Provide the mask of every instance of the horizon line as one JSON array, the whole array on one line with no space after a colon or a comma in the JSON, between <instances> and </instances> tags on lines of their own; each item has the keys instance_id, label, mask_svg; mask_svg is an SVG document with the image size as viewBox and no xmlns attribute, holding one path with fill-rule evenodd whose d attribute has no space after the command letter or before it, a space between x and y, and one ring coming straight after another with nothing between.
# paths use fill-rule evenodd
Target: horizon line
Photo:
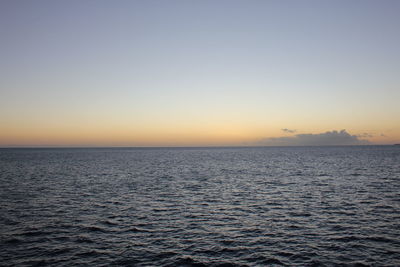
<instances>
[{"instance_id":1,"label":"horizon line","mask_svg":"<svg viewBox=\"0 0 400 267\"><path fill-rule=\"evenodd\" d=\"M151 148L266 148L270 147L273 148L296 147L354 147L377 146L396 146L400 145L399 143L395 143L391 144L375 144L343 145L299 145L277 146L253 145L227 145L193 146L0 146L0 149L65 149L87 149L94 148L92 149L123 148L130 149Z\"/></svg>"}]
</instances>

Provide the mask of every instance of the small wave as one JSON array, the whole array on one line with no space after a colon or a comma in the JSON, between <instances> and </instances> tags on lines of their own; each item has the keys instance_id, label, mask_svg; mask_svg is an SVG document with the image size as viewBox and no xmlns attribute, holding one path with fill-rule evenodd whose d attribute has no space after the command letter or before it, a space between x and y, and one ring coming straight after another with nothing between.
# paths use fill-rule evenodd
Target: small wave
<instances>
[{"instance_id":1,"label":"small wave","mask_svg":"<svg viewBox=\"0 0 400 267\"><path fill-rule=\"evenodd\" d=\"M263 262L262 260L262 264L271 265L271 264L282 265L286 265L284 264L279 260L275 258L267 258L269 259L265 259Z\"/></svg>"},{"instance_id":2,"label":"small wave","mask_svg":"<svg viewBox=\"0 0 400 267\"><path fill-rule=\"evenodd\" d=\"M275 253L279 256L286 257L290 257L294 255L293 253L282 251Z\"/></svg>"},{"instance_id":3,"label":"small wave","mask_svg":"<svg viewBox=\"0 0 400 267\"><path fill-rule=\"evenodd\" d=\"M97 232L108 233L109 231L105 229L95 226L83 226L85 227L81 227L85 230L89 232Z\"/></svg>"},{"instance_id":4,"label":"small wave","mask_svg":"<svg viewBox=\"0 0 400 267\"><path fill-rule=\"evenodd\" d=\"M161 259L168 258L176 257L178 254L174 252L170 251L165 251L167 252L163 252L156 255L156 259L157 258Z\"/></svg>"},{"instance_id":5,"label":"small wave","mask_svg":"<svg viewBox=\"0 0 400 267\"><path fill-rule=\"evenodd\" d=\"M297 217L308 217L312 216L312 214L307 212L290 212L288 213L290 216Z\"/></svg>"},{"instance_id":6,"label":"small wave","mask_svg":"<svg viewBox=\"0 0 400 267\"><path fill-rule=\"evenodd\" d=\"M132 232L136 233L141 232L150 232L152 231L140 228L134 227L132 227L128 229L123 232Z\"/></svg>"},{"instance_id":7,"label":"small wave","mask_svg":"<svg viewBox=\"0 0 400 267\"><path fill-rule=\"evenodd\" d=\"M52 237L52 241L53 240L59 241L66 242L72 239L68 236L60 236L58 237Z\"/></svg>"},{"instance_id":8,"label":"small wave","mask_svg":"<svg viewBox=\"0 0 400 267\"><path fill-rule=\"evenodd\" d=\"M141 261L134 259L129 259L123 258L125 259L119 259L115 261L110 265L113 266L135 266L139 263L141 262Z\"/></svg>"},{"instance_id":9,"label":"small wave","mask_svg":"<svg viewBox=\"0 0 400 267\"><path fill-rule=\"evenodd\" d=\"M360 237L352 235L347 236L332 238L332 240L342 242L349 242L362 240L367 241L379 242L386 243L390 243L394 244L395 243L400 243L392 239L384 237L378 236ZM356 244L359 245L361 244Z\"/></svg>"},{"instance_id":10,"label":"small wave","mask_svg":"<svg viewBox=\"0 0 400 267\"><path fill-rule=\"evenodd\" d=\"M334 231L344 231L349 229L349 226L339 225L334 225L330 228Z\"/></svg>"},{"instance_id":11,"label":"small wave","mask_svg":"<svg viewBox=\"0 0 400 267\"><path fill-rule=\"evenodd\" d=\"M225 245L231 245L235 243L235 240L220 240L221 243Z\"/></svg>"},{"instance_id":12,"label":"small wave","mask_svg":"<svg viewBox=\"0 0 400 267\"><path fill-rule=\"evenodd\" d=\"M258 266L261 265L261 266L268 265L266 266L277 265L286 265L283 263L278 259L271 257L266 257L262 255L261 255L254 254L244 259L246 260L246 261L254 263Z\"/></svg>"},{"instance_id":13,"label":"small wave","mask_svg":"<svg viewBox=\"0 0 400 267\"><path fill-rule=\"evenodd\" d=\"M316 260L313 260L308 264L305 266L312 267L324 267L328 265L325 265L325 264L321 262Z\"/></svg>"},{"instance_id":14,"label":"small wave","mask_svg":"<svg viewBox=\"0 0 400 267\"><path fill-rule=\"evenodd\" d=\"M360 239L359 237L352 235L347 236L339 237L331 238L332 241L345 242L349 242L356 241Z\"/></svg>"},{"instance_id":15,"label":"small wave","mask_svg":"<svg viewBox=\"0 0 400 267\"><path fill-rule=\"evenodd\" d=\"M48 266L50 262L46 260L27 260L29 261L25 261L21 262L21 265L26 266L33 266L37 267L42 266Z\"/></svg>"},{"instance_id":16,"label":"small wave","mask_svg":"<svg viewBox=\"0 0 400 267\"><path fill-rule=\"evenodd\" d=\"M31 237L42 236L51 234L51 232L42 231L38 230L40 231L30 231L21 233L20 236Z\"/></svg>"},{"instance_id":17,"label":"small wave","mask_svg":"<svg viewBox=\"0 0 400 267\"><path fill-rule=\"evenodd\" d=\"M216 263L211 266L220 267L244 267L246 266L246 267L249 265L246 265L235 263L227 262L224 262L220 263Z\"/></svg>"},{"instance_id":18,"label":"small wave","mask_svg":"<svg viewBox=\"0 0 400 267\"><path fill-rule=\"evenodd\" d=\"M400 243L400 242L396 242L396 240L390 239L385 237L377 236L372 236L370 237L366 237L365 240L367 240L376 242L393 243Z\"/></svg>"},{"instance_id":19,"label":"small wave","mask_svg":"<svg viewBox=\"0 0 400 267\"><path fill-rule=\"evenodd\" d=\"M9 239L8 239L2 242L6 244L10 244L14 245L19 244L23 242L24 241L18 238L11 238Z\"/></svg>"},{"instance_id":20,"label":"small wave","mask_svg":"<svg viewBox=\"0 0 400 267\"><path fill-rule=\"evenodd\" d=\"M109 220L103 220L105 221L100 221L101 224L109 226L118 226L118 223L113 222Z\"/></svg>"},{"instance_id":21,"label":"small wave","mask_svg":"<svg viewBox=\"0 0 400 267\"><path fill-rule=\"evenodd\" d=\"M87 237L83 236L78 236L77 238L76 236L75 242L80 243L94 243L94 241Z\"/></svg>"},{"instance_id":22,"label":"small wave","mask_svg":"<svg viewBox=\"0 0 400 267\"><path fill-rule=\"evenodd\" d=\"M289 257L289 259L295 261L299 260L304 261L308 261L318 256L318 254L313 252L308 253L304 252L305 253L301 253L295 254Z\"/></svg>"},{"instance_id":23,"label":"small wave","mask_svg":"<svg viewBox=\"0 0 400 267\"><path fill-rule=\"evenodd\" d=\"M49 252L50 255L54 256L64 254L72 251L74 249L70 248L59 248L61 249L56 249Z\"/></svg>"},{"instance_id":24,"label":"small wave","mask_svg":"<svg viewBox=\"0 0 400 267\"><path fill-rule=\"evenodd\" d=\"M201 262L195 260L190 257L182 257L177 259L171 264L165 266L172 267L178 266L191 267L206 267L207 265Z\"/></svg>"},{"instance_id":25,"label":"small wave","mask_svg":"<svg viewBox=\"0 0 400 267\"><path fill-rule=\"evenodd\" d=\"M293 225L289 225L288 228L292 230L297 230L304 229L302 227L295 225L291 224Z\"/></svg>"},{"instance_id":26,"label":"small wave","mask_svg":"<svg viewBox=\"0 0 400 267\"><path fill-rule=\"evenodd\" d=\"M356 263L353 263L349 266L356 267L367 267L372 266L364 263L358 262L354 262Z\"/></svg>"},{"instance_id":27,"label":"small wave","mask_svg":"<svg viewBox=\"0 0 400 267\"><path fill-rule=\"evenodd\" d=\"M91 251L87 251L75 254L75 256L82 257L96 257L104 254L102 253L101 253L95 250L89 250Z\"/></svg>"}]
</instances>

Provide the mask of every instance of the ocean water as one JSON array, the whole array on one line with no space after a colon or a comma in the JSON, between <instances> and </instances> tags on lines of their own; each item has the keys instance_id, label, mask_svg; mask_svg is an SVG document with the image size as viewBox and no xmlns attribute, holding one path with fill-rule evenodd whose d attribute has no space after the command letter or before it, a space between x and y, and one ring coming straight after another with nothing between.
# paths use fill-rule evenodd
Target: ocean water
<instances>
[{"instance_id":1,"label":"ocean water","mask_svg":"<svg viewBox=\"0 0 400 267\"><path fill-rule=\"evenodd\" d=\"M7 266L280 266L400 266L400 146L365 146L359 147L182 148L29 149L0 149L0 266Z\"/></svg>"}]
</instances>

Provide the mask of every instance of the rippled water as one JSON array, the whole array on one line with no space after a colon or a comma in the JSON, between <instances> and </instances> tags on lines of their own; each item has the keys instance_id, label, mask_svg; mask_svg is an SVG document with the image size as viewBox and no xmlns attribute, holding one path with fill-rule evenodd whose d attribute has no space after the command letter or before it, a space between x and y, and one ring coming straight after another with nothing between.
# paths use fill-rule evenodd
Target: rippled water
<instances>
[{"instance_id":1,"label":"rippled water","mask_svg":"<svg viewBox=\"0 0 400 267\"><path fill-rule=\"evenodd\" d=\"M73 265L118 266L227 266L233 265L256 266L272 265L303 266L369 265L376 266L400 266L400 146L368 146L362 147L239 148L76 149L0 149L0 265L32 266L37 265L69 266Z\"/></svg>"}]
</instances>

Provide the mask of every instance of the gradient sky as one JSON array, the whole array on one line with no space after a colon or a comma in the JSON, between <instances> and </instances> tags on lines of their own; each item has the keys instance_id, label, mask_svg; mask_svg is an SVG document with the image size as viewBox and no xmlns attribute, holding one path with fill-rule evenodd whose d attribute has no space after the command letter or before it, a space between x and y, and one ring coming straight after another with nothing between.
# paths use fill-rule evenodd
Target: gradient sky
<instances>
[{"instance_id":1,"label":"gradient sky","mask_svg":"<svg viewBox=\"0 0 400 267\"><path fill-rule=\"evenodd\" d=\"M186 145L236 145L251 144L261 139L295 135L283 128L296 130L295 134L315 134L344 129L349 133L380 144L400 143L400 1L319 1L150 1L102 1L98 0L60 1L26 1L2 0L0 6L0 146L163 146Z\"/></svg>"}]
</instances>

